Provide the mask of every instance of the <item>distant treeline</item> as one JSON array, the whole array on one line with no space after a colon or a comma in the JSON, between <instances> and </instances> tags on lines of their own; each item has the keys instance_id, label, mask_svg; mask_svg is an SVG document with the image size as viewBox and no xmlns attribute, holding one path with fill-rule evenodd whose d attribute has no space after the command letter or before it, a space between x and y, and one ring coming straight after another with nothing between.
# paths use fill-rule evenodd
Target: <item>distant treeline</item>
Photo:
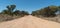
<instances>
[{"instance_id":1,"label":"distant treeline","mask_svg":"<svg viewBox=\"0 0 60 28\"><path fill-rule=\"evenodd\" d=\"M56 16L57 14L60 14L60 6L54 6L54 5L50 6L35 11L32 11L32 13L30 14L26 11L15 10L16 7L16 5L8 5L8 6L6 6L7 9L3 10L0 14L7 14L7 15L11 15L11 16L18 15L18 16L24 16L24 15L33 15L33 16L44 16L44 17L53 17ZM57 13L58 11L59 13ZM14 10L15 10L15 11ZM56 14L57 13L57 14Z\"/></svg>"},{"instance_id":2,"label":"distant treeline","mask_svg":"<svg viewBox=\"0 0 60 28\"><path fill-rule=\"evenodd\" d=\"M33 11L32 10L32 15L35 16L39 16L50 17L54 17L58 15L59 14L60 14L60 10L60 6L56 6L53 5L46 7L39 10ZM59 12L59 13L58 13L58 12Z\"/></svg>"},{"instance_id":3,"label":"distant treeline","mask_svg":"<svg viewBox=\"0 0 60 28\"><path fill-rule=\"evenodd\" d=\"M8 9L3 10L0 14L6 14L12 16L16 15L17 16L21 16L28 15L30 14L26 11L15 10L16 6L17 5L9 5L5 7Z\"/></svg>"}]
</instances>

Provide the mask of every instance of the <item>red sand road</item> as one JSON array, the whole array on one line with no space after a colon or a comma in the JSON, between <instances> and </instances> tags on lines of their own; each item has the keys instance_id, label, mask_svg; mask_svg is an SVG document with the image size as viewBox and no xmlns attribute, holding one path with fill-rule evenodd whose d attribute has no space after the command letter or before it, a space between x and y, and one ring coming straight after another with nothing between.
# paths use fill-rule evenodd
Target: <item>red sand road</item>
<instances>
[{"instance_id":1,"label":"red sand road","mask_svg":"<svg viewBox=\"0 0 60 28\"><path fill-rule=\"evenodd\" d=\"M30 15L28 16L27 16L17 19L14 20L1 23L0 24L0 28L60 28L60 23L52 22L53 21L44 20L40 18L38 18Z\"/></svg>"}]
</instances>

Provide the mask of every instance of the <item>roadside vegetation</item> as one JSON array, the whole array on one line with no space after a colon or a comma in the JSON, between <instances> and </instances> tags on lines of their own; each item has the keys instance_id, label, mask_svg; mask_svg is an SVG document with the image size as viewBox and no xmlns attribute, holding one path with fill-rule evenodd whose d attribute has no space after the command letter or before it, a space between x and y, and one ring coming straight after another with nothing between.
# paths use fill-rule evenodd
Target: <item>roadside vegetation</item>
<instances>
[{"instance_id":1,"label":"roadside vegetation","mask_svg":"<svg viewBox=\"0 0 60 28\"><path fill-rule=\"evenodd\" d=\"M0 22L4 21L8 21L19 18L24 17L26 15L30 15L38 17L44 19L57 22L60 22L60 6L53 6L55 5L45 7L35 11L31 11L33 12L30 14L26 11L21 11L17 9L15 9L16 7L16 5L9 5L5 7L8 9L4 9L1 13L0 11Z\"/></svg>"},{"instance_id":2,"label":"roadside vegetation","mask_svg":"<svg viewBox=\"0 0 60 28\"><path fill-rule=\"evenodd\" d=\"M57 22L60 22L60 6L56 6L52 5L53 6L49 6L39 9L41 10L32 11L32 14L31 15L44 19Z\"/></svg>"},{"instance_id":3,"label":"roadside vegetation","mask_svg":"<svg viewBox=\"0 0 60 28\"><path fill-rule=\"evenodd\" d=\"M28 15L30 14L26 11L15 10L16 6L17 5L9 5L5 7L8 9L3 10L0 14L0 21L7 21L11 20L22 17L26 15Z\"/></svg>"}]
</instances>

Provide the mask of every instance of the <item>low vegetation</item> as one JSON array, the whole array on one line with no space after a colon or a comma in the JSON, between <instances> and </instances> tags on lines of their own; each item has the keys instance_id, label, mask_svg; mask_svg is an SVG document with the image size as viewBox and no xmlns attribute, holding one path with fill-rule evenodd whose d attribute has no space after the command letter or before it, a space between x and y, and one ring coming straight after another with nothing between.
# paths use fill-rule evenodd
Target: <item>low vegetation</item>
<instances>
[{"instance_id":1,"label":"low vegetation","mask_svg":"<svg viewBox=\"0 0 60 28\"><path fill-rule=\"evenodd\" d=\"M16 10L15 11L16 5L9 5L5 8L8 8L4 10L0 13L0 21L7 21L15 19L19 17L19 18L25 16L25 15L29 15L30 14L26 11L22 11Z\"/></svg>"},{"instance_id":2,"label":"low vegetation","mask_svg":"<svg viewBox=\"0 0 60 28\"><path fill-rule=\"evenodd\" d=\"M43 8L39 10L37 10L32 12L32 15L40 18L52 21L60 22L60 6L52 6L54 5ZM59 12L59 13L58 14L58 12Z\"/></svg>"},{"instance_id":3,"label":"low vegetation","mask_svg":"<svg viewBox=\"0 0 60 28\"><path fill-rule=\"evenodd\" d=\"M60 16L57 15L60 15L60 6L52 6L54 5L50 6L40 9L41 10L32 11L31 15L34 16L39 17L43 19L49 20L53 21L60 22ZM26 15L30 15L27 11L21 11L17 9L18 10L15 10L16 6L17 5L9 5L5 7L8 9L3 10L0 14L0 19L1 23L3 21L8 21L22 17ZM59 12L59 13L58 14L58 12ZM57 18L56 19L56 17L57 17Z\"/></svg>"}]
</instances>

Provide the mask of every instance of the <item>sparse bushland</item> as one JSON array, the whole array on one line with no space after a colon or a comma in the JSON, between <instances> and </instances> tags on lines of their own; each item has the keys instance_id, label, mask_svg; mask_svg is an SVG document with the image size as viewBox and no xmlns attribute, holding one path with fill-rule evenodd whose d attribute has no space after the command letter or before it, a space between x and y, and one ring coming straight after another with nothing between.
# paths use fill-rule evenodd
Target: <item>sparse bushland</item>
<instances>
[{"instance_id":1,"label":"sparse bushland","mask_svg":"<svg viewBox=\"0 0 60 28\"><path fill-rule=\"evenodd\" d=\"M0 21L9 21L9 20L13 20L13 19L19 18L25 16L25 15L29 15L29 13L27 11L19 11L19 10L15 10L16 7L16 5L9 5L6 7L7 9L4 10L0 13ZM15 11L14 10L15 10Z\"/></svg>"},{"instance_id":2,"label":"sparse bushland","mask_svg":"<svg viewBox=\"0 0 60 28\"><path fill-rule=\"evenodd\" d=\"M45 19L53 21L60 22L60 16L56 16L58 15L55 13L59 12L60 12L60 6L50 6L43 8L39 10L33 11L32 11L31 15L42 18L43 19ZM7 21L15 19L22 17L26 15L28 15L30 14L26 11L15 10L16 6L17 5L9 5L5 8L8 8L4 10L0 13L0 21L2 22L3 21ZM58 18L55 18L56 17ZM60 13L59 13L59 14L60 14Z\"/></svg>"},{"instance_id":3,"label":"sparse bushland","mask_svg":"<svg viewBox=\"0 0 60 28\"><path fill-rule=\"evenodd\" d=\"M57 15L60 14L60 13L57 13L57 12L60 12L60 6L53 6L53 5L52 6L48 6L48 7L43 8L39 10L36 10L36 11L32 11L32 15L40 18L39 18L46 19L46 20L55 21L55 22L60 22L60 16ZM56 14L57 13L57 14Z\"/></svg>"},{"instance_id":4,"label":"sparse bushland","mask_svg":"<svg viewBox=\"0 0 60 28\"><path fill-rule=\"evenodd\" d=\"M39 10L35 11L32 12L32 15L35 15L39 16L40 15L46 17L53 17L57 15L55 14L58 10L58 7L56 6L49 6L44 8L43 8Z\"/></svg>"}]
</instances>

